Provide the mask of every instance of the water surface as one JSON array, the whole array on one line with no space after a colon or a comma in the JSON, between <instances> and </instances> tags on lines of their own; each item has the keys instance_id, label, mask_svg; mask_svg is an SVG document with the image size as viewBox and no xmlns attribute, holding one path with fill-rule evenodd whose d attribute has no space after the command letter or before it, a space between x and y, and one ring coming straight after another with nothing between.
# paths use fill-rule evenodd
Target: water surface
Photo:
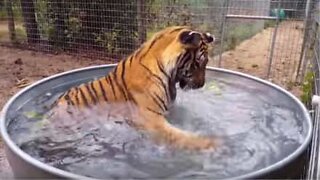
<instances>
[{"instance_id":1,"label":"water surface","mask_svg":"<svg viewBox=\"0 0 320 180\"><path fill-rule=\"evenodd\" d=\"M61 92L55 89L31 100L21 108L9 126L9 133L18 146L32 156L39 160L61 169L78 174L98 178L188 178L192 179L199 178L229 178L250 173L266 167L279 161L290 154L301 145L306 135L303 130L302 116L291 101L280 92L269 87L250 80L229 78L216 76L215 78L208 77L205 88L185 92L178 89L176 101L167 117L170 122L176 126L202 135L217 136L223 140L222 144L213 151L194 152L172 149L163 145L161 146L155 144L144 135L124 123L115 123L115 121L106 121L105 117L92 113L87 121L67 119L60 122L59 126L48 126L47 121L42 119L44 114L48 111L48 107Z\"/></svg>"}]
</instances>

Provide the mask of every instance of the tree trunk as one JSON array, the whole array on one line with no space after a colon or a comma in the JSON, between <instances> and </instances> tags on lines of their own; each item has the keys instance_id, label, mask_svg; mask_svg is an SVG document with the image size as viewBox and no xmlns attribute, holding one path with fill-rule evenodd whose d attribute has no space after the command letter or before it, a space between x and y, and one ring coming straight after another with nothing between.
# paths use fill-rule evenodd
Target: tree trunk
<instances>
[{"instance_id":1,"label":"tree trunk","mask_svg":"<svg viewBox=\"0 0 320 180\"><path fill-rule=\"evenodd\" d=\"M36 20L35 9L33 0L20 0L21 4L22 12L26 29L28 43L38 43L40 39L40 37L38 27Z\"/></svg>"},{"instance_id":2,"label":"tree trunk","mask_svg":"<svg viewBox=\"0 0 320 180\"><path fill-rule=\"evenodd\" d=\"M11 0L7 0L6 3L7 14L8 18L7 16L8 22L8 26L10 37L11 42L16 43L15 25L14 21L14 17L12 8L12 4Z\"/></svg>"}]
</instances>

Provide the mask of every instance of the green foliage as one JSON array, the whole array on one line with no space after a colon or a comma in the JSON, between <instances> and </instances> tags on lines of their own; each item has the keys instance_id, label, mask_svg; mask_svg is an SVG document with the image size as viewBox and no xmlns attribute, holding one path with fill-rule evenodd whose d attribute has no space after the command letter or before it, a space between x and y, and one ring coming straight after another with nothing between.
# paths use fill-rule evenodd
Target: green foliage
<instances>
[{"instance_id":1,"label":"green foliage","mask_svg":"<svg viewBox=\"0 0 320 180\"><path fill-rule=\"evenodd\" d=\"M0 21L6 20L7 16L5 9L6 8L0 8Z\"/></svg>"},{"instance_id":2,"label":"green foliage","mask_svg":"<svg viewBox=\"0 0 320 180\"><path fill-rule=\"evenodd\" d=\"M17 27L15 28L16 36L17 41L25 41L27 38L27 36L25 28L21 27Z\"/></svg>"},{"instance_id":3,"label":"green foliage","mask_svg":"<svg viewBox=\"0 0 320 180\"><path fill-rule=\"evenodd\" d=\"M112 53L110 54L115 54L119 53L119 49L117 49L117 43L118 30L114 29L113 31L105 32L103 32L99 34L95 34L95 41L101 45L107 50L105 51Z\"/></svg>"},{"instance_id":4,"label":"green foliage","mask_svg":"<svg viewBox=\"0 0 320 180\"><path fill-rule=\"evenodd\" d=\"M276 23L276 21L274 20L266 20L264 24L264 28L266 29L270 27L275 27Z\"/></svg>"},{"instance_id":5,"label":"green foliage","mask_svg":"<svg viewBox=\"0 0 320 180\"><path fill-rule=\"evenodd\" d=\"M216 81L210 81L212 82L207 82L204 87L204 89L209 90L207 91L211 91L216 95L222 95L222 91L223 91L222 89Z\"/></svg>"},{"instance_id":6,"label":"green foliage","mask_svg":"<svg viewBox=\"0 0 320 180\"><path fill-rule=\"evenodd\" d=\"M23 22L23 18L21 9L20 4L20 2L16 1L18 2L14 2L13 4L13 8L12 6L14 16L15 22Z\"/></svg>"},{"instance_id":7,"label":"green foliage","mask_svg":"<svg viewBox=\"0 0 320 180\"><path fill-rule=\"evenodd\" d=\"M19 2L15 2L14 4L13 2L13 7L12 7L14 18L16 22L22 22L23 18L22 17L22 13L20 8L19 7L20 4L16 4ZM5 6L1 7L0 5L0 21L6 20L7 18L7 11Z\"/></svg>"},{"instance_id":8,"label":"green foliage","mask_svg":"<svg viewBox=\"0 0 320 180\"><path fill-rule=\"evenodd\" d=\"M48 39L48 37L51 32L53 27L52 26L50 22L49 20L48 22L47 11L47 0L37 0L37 3L35 5L37 16L38 27L41 35L42 35L42 38Z\"/></svg>"},{"instance_id":9,"label":"green foliage","mask_svg":"<svg viewBox=\"0 0 320 180\"><path fill-rule=\"evenodd\" d=\"M315 75L314 72L310 71L308 72L307 72L304 78L304 81L302 85L302 93L301 98L300 96L302 102L307 105L311 104L310 103L310 101L312 97L313 87Z\"/></svg>"}]
</instances>

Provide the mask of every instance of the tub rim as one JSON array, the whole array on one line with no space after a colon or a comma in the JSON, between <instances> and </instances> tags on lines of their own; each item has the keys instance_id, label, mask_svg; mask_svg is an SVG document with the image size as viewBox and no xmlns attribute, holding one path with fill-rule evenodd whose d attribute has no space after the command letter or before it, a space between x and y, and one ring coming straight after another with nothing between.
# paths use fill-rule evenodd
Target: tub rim
<instances>
[{"instance_id":1,"label":"tub rim","mask_svg":"<svg viewBox=\"0 0 320 180\"><path fill-rule=\"evenodd\" d=\"M7 103L3 107L2 111L0 113L0 130L1 136L5 144L18 158L22 159L27 163L43 171L53 175L65 178L80 179L96 179L81 175L80 175L59 169L42 162L31 156L19 148L10 137L8 133L6 123L7 125L6 117L9 109L14 102L17 98L33 88L41 84L68 74L76 73L82 71L98 69L105 68L113 68L118 64L108 64L106 65L98 65L79 68L55 74L45 78L41 79L26 87L22 89L9 99ZM231 74L250 79L260 83L264 84L273 88L293 99L297 104L303 111L303 116L306 117L309 129L303 142L298 148L286 157L277 162L266 167L253 172L234 177L230 177L230 179L235 179L233 178L242 179L253 178L258 176L265 175L283 167L291 162L300 156L307 148L311 140L312 134L312 123L310 115L306 108L299 99L289 92L281 87L268 81L261 79L257 77L240 72L235 71L221 68L207 66L206 70Z\"/></svg>"}]
</instances>

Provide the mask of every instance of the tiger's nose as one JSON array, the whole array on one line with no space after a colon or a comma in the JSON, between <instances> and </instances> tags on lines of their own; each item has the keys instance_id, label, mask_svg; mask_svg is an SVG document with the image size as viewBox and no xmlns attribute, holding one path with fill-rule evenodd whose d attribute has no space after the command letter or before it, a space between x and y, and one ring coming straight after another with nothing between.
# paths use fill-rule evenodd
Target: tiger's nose
<instances>
[{"instance_id":1,"label":"tiger's nose","mask_svg":"<svg viewBox=\"0 0 320 180\"><path fill-rule=\"evenodd\" d=\"M205 83L205 81L199 81L198 83L194 83L193 86L194 89L197 89L203 87Z\"/></svg>"}]
</instances>

